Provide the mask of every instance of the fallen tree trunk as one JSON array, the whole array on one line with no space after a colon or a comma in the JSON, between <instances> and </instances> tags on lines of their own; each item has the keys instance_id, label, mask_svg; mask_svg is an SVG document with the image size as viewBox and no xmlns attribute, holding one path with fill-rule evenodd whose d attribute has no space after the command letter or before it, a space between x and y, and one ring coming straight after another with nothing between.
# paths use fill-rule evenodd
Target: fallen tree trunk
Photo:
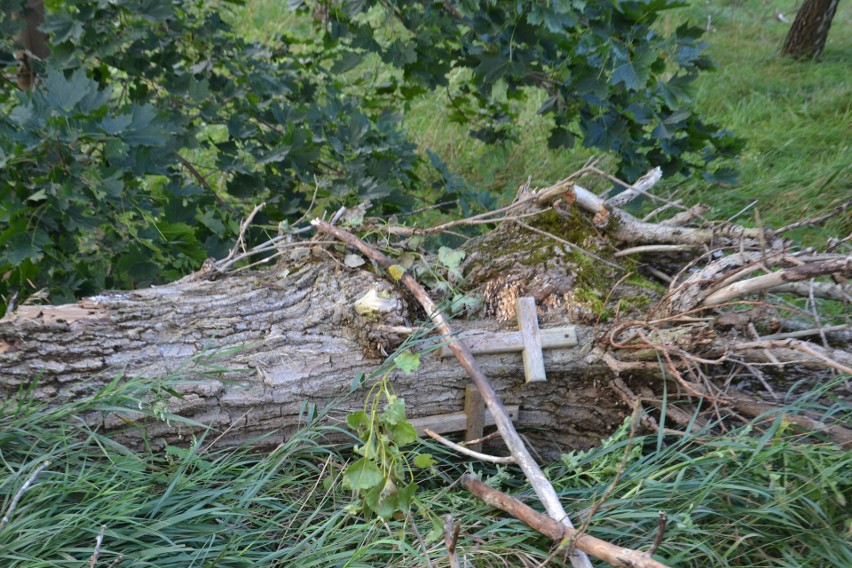
<instances>
[{"instance_id":1,"label":"fallen tree trunk","mask_svg":"<svg viewBox=\"0 0 852 568\"><path fill-rule=\"evenodd\" d=\"M298 427L304 401L322 407L336 403L340 411L334 418L363 406L363 392L347 393L356 375L371 372L383 362L382 350L393 350L404 338L382 330L409 325L406 299L367 270L341 268L329 260L310 259L284 277L285 267L237 275L222 280L187 282L131 292L108 293L71 306L24 306L0 325L0 365L4 398L36 382L31 394L35 399L59 402L95 392L118 375L151 377L152 387L160 377L181 376L181 399L172 399L169 411L213 427L216 432L228 431L220 443L236 443L265 434L267 444L278 444ZM587 447L612 430L623 418L621 403L601 402L598 387L609 371L601 361L586 361L579 347L546 353L549 383L524 385L521 354L496 354L478 359L506 404L522 407L517 424L555 432L554 437L563 447ZM397 395L404 397L413 419L463 411L466 376L455 360L424 356L422 368L411 376L401 374L393 379ZM373 322L357 313L352 305L371 289L381 289L393 297L394 308ZM192 432L186 425L151 422L147 428L155 443L173 443ZM106 415L100 425L106 429L126 428L126 417ZM465 324L483 331L506 327L491 322ZM581 344L589 344L592 329L578 329Z\"/></svg>"},{"instance_id":2,"label":"fallen tree trunk","mask_svg":"<svg viewBox=\"0 0 852 568\"><path fill-rule=\"evenodd\" d=\"M759 369L828 368L844 372L851 361L844 345L828 348L805 341L761 341L762 323L775 317L767 307L744 314L723 311L738 294L762 294L806 277L832 275L838 281L818 283L837 297L847 299L852 262L841 254L802 256L760 232L733 227L681 227L678 223L695 220L693 209L658 224L637 220L569 181L538 192L522 192L515 204L488 219L501 221L500 227L465 245L466 258L459 268L468 286L483 297L483 306L473 321L454 321L453 328L481 333L514 328L514 304L519 296L535 297L543 327L576 324L577 346L544 351L547 382L525 383L521 353L484 354L476 358L506 406L518 407L515 421L542 451L590 447L621 424L637 399L654 407L666 379L671 397L704 397L718 405L731 403L711 377L714 368L745 369L763 382ZM106 293L69 306L23 306L0 322L0 389L5 399L32 385L29 396L54 404L95 392L118 374L150 378L153 401L162 402L158 378L181 377L168 411L211 427L219 444L234 444L265 435L263 444L277 444L298 428L306 402L320 408L335 405L330 421L363 406L363 393L350 391L354 376L371 373L426 317L390 277L380 276L366 264L352 269L337 260L338 252L315 240L289 243L273 240L268 245L281 259L275 267L261 271L218 274L216 262L177 283L143 290ZM409 415L425 428L463 410L467 376L456 361L425 352L418 372L394 377L395 392L405 399ZM146 421L147 435L155 445L174 443L202 429L182 422ZM648 242L651 234L656 242L681 242L688 247L734 246L736 252L719 259L708 252L698 257L670 247L629 247ZM125 429L133 414L88 416L91 423L107 430ZM671 280L669 290L627 276L645 269ZM614 245L645 259L644 267L613 254ZM391 226L387 233L408 236L425 231ZM604 307L616 305L611 322L601 322ZM238 260L231 255L217 266L228 267ZM648 190L636 183L635 193Z\"/></svg>"}]
</instances>

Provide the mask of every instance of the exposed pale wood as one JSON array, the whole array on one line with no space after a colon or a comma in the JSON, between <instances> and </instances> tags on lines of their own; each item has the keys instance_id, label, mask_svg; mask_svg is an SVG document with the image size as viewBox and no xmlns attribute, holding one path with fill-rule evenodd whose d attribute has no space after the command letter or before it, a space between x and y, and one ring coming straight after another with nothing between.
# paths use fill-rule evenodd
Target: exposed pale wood
<instances>
[{"instance_id":1,"label":"exposed pale wood","mask_svg":"<svg viewBox=\"0 0 852 568\"><path fill-rule=\"evenodd\" d=\"M541 338L536 310L535 300L530 297L521 297L516 300L515 309L520 332L522 336L523 346L522 354L524 363L525 377L526 382L546 382L546 374L544 364Z\"/></svg>"},{"instance_id":2,"label":"exposed pale wood","mask_svg":"<svg viewBox=\"0 0 852 568\"><path fill-rule=\"evenodd\" d=\"M461 432L465 430L467 426L467 414L463 411L462 411L410 419L408 420L419 434L423 434L426 428L438 433L444 433ZM507 413L512 420L517 420L519 415L519 407L516 405L507 405L505 408ZM483 427L495 426L495 421L489 410L485 410L483 417Z\"/></svg>"},{"instance_id":3,"label":"exposed pale wood","mask_svg":"<svg viewBox=\"0 0 852 568\"><path fill-rule=\"evenodd\" d=\"M485 418L486 410L483 398L477 389L468 384L465 391L465 412L467 420L464 437L465 441L475 440L480 438L484 435ZM481 443L468 445L467 447L474 451L481 451Z\"/></svg>"},{"instance_id":4,"label":"exposed pale wood","mask_svg":"<svg viewBox=\"0 0 852 568\"><path fill-rule=\"evenodd\" d=\"M468 347L473 354L492 354L517 352L523 349L523 337L521 333L515 331L484 333L480 331L472 331L468 333L459 335L459 339ZM578 343L575 325L556 328L540 329L541 344L543 349L555 349L576 347ZM452 350L445 345L441 347L440 356L444 358L453 356Z\"/></svg>"}]
</instances>

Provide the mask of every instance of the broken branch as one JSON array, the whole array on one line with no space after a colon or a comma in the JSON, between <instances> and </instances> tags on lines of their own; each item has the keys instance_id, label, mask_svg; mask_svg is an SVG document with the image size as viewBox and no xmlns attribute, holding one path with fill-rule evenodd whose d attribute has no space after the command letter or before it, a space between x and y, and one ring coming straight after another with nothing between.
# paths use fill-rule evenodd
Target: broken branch
<instances>
[{"instance_id":1,"label":"broken branch","mask_svg":"<svg viewBox=\"0 0 852 568\"><path fill-rule=\"evenodd\" d=\"M624 568L666 568L666 565L655 560L645 553L615 545L588 535L580 535L579 531L562 525L534 510L513 497L490 487L472 475L466 474L460 478L461 485L492 507L505 511L540 533L556 541L572 540L576 548L595 557L605 561L614 566Z\"/></svg>"}]
</instances>

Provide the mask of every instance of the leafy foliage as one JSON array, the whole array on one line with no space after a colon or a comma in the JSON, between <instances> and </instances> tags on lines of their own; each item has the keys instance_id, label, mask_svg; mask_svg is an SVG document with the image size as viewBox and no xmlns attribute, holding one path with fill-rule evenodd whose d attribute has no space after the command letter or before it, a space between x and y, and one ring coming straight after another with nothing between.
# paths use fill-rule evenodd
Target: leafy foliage
<instances>
[{"instance_id":1,"label":"leafy foliage","mask_svg":"<svg viewBox=\"0 0 852 568\"><path fill-rule=\"evenodd\" d=\"M450 119L468 125L474 136L489 143L512 139L521 101L542 90L546 96L538 112L553 117L547 147L570 148L578 139L587 146L613 152L619 157L622 179L636 179L654 165L670 173L701 169L718 156L738 151L740 143L728 133L704 122L690 110L689 87L700 70L711 68L699 28L683 24L669 37L661 35L653 25L663 11L686 5L676 0L623 0L608 2L569 0L542 3L517 0L414 3L394 0L341 2L324 0L296 3L328 14L325 23L326 44L345 51L344 60L354 62L372 51L399 73L390 76L377 93L388 101L403 100L437 89L446 89L450 96Z\"/></svg>"},{"instance_id":2,"label":"leafy foliage","mask_svg":"<svg viewBox=\"0 0 852 568\"><path fill-rule=\"evenodd\" d=\"M295 52L286 38L274 49L245 43L205 1L104 2L71 0L53 4L43 28L52 36L52 54L41 74L45 78L31 94L4 90L0 102L6 111L0 119L0 213L6 229L0 232L0 269L5 275L1 291L49 285L57 300L114 286L132 287L172 278L197 268L207 256L222 256L238 228L238 220L249 206L265 199L269 205L257 221L274 223L303 210L319 177L318 196L348 203L366 199L383 200L385 211L407 206L419 158L397 128L394 114L386 112L364 113L356 100L344 95L322 67L327 56L321 49ZM200 157L209 163L191 163Z\"/></svg>"},{"instance_id":3,"label":"leafy foliage","mask_svg":"<svg viewBox=\"0 0 852 568\"><path fill-rule=\"evenodd\" d=\"M730 138L689 112L687 88L699 70L709 66L697 29L682 25L672 37L662 37L650 26L660 12L678 4L668 0L597 3L576 0L552 3L493 1L483 10L474 2L295 2L310 33L289 33L266 45L245 42L220 13L227 4L190 0L65 0L49 2L43 30L50 35L51 57L36 63L39 79L33 91L0 90L0 296L48 287L55 302L113 287L131 288L171 279L197 268L206 257L224 255L248 209L263 200L268 205L254 220L269 231L301 214L314 196L319 207L369 202L386 214L409 209L416 202L478 195L463 185L432 151L423 158L401 129L399 109L423 94L439 89L451 92L451 119L468 125L473 136L493 143L511 139L519 101L541 90L548 96L539 111L553 118L548 145L567 148L579 137L586 145L616 152L629 180L657 163L674 172L700 166L735 147ZM0 66L14 70L12 34L23 0L4 0L0 21Z\"/></svg>"},{"instance_id":4,"label":"leafy foliage","mask_svg":"<svg viewBox=\"0 0 852 568\"><path fill-rule=\"evenodd\" d=\"M407 349L397 352L389 362L388 369L371 389L364 409L351 413L347 417L347 426L356 433L362 444L354 447L354 452L362 457L347 466L343 478L343 485L356 493L357 499L347 507L351 512L370 511L385 519L407 513L417 488L410 469L407 456L402 448L415 442L418 436L414 427L407 421L404 400L393 394L389 379L391 371L396 369L408 374L416 371L420 365L419 355ZM415 466L426 468L432 465L431 455L419 454L412 459Z\"/></svg>"}]
</instances>

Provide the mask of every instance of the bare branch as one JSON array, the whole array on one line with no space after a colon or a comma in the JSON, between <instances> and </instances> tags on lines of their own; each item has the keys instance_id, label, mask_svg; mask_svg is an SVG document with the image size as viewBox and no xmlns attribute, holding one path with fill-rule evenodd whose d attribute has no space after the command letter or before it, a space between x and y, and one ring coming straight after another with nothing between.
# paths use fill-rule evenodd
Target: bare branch
<instances>
[{"instance_id":1,"label":"bare branch","mask_svg":"<svg viewBox=\"0 0 852 568\"><path fill-rule=\"evenodd\" d=\"M443 437L429 429L424 429L424 432L433 439L459 453L485 462L502 464L517 463L513 456L502 457L489 455L474 451L468 448L455 443Z\"/></svg>"}]
</instances>

